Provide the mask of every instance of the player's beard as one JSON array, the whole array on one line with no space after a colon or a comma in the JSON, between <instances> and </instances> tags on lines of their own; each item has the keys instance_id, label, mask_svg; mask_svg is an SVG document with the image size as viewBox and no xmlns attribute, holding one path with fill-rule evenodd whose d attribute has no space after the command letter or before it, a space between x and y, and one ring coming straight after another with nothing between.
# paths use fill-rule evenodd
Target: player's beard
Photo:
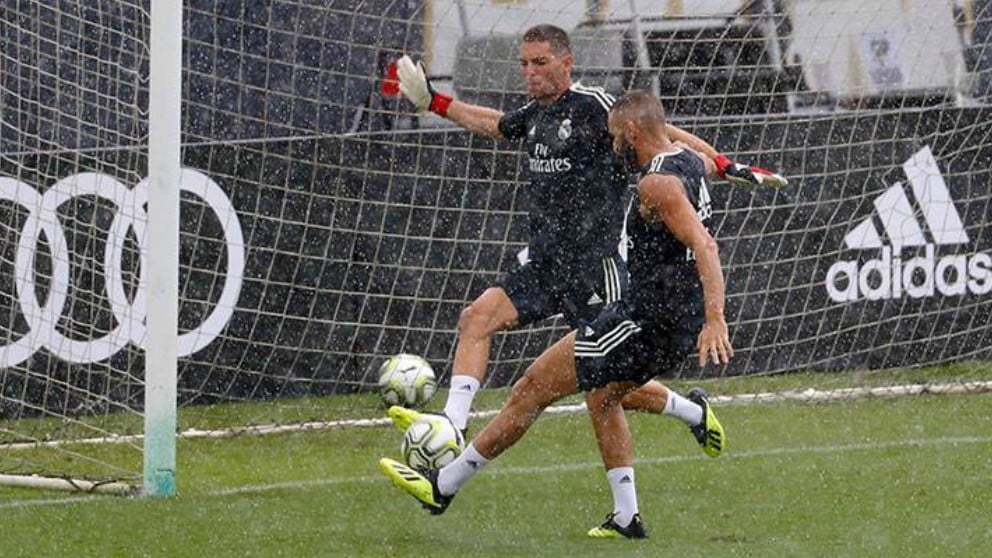
<instances>
[{"instance_id":1,"label":"player's beard","mask_svg":"<svg viewBox=\"0 0 992 558\"><path fill-rule=\"evenodd\" d=\"M634 174L640 172L641 168L638 162L638 157L635 147L625 140L621 140L620 150L619 148L618 156L622 163L625 171L628 175Z\"/></svg>"}]
</instances>

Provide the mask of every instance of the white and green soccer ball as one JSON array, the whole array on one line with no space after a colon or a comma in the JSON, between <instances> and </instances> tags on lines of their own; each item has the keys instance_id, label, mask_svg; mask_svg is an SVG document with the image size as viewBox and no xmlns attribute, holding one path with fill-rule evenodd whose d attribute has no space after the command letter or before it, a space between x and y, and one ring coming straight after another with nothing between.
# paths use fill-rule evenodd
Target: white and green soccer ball
<instances>
[{"instance_id":1,"label":"white and green soccer ball","mask_svg":"<svg viewBox=\"0 0 992 558\"><path fill-rule=\"evenodd\" d=\"M410 408L421 407L432 398L437 389L436 376L430 364L420 356L405 353L393 356L380 366L378 384L380 395L386 406L398 405Z\"/></svg>"},{"instance_id":2,"label":"white and green soccer ball","mask_svg":"<svg viewBox=\"0 0 992 558\"><path fill-rule=\"evenodd\" d=\"M432 469L438 469L454 461L462 452L464 445L464 439L462 434L451 422L446 416L436 414L424 413L407 428L401 444L401 452L405 462L412 468L422 472Z\"/></svg>"}]
</instances>

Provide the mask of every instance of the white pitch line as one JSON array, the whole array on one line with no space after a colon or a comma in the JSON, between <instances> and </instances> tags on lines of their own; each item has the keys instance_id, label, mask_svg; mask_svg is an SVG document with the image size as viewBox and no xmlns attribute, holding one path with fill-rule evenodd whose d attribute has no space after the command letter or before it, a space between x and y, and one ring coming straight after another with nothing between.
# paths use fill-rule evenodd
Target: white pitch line
<instances>
[{"instance_id":1,"label":"white pitch line","mask_svg":"<svg viewBox=\"0 0 992 558\"><path fill-rule=\"evenodd\" d=\"M944 437L942 438L898 440L821 446L772 448L729 453L720 459L725 460L736 460L811 453L822 454L841 453L907 447L927 447L966 444L992 444L992 437ZM279 490L303 490L345 484L385 483L387 479L378 475L357 475L299 481L288 481L276 483L212 490L204 494L210 497L225 497L261 493ZM599 469L604 465L599 461L521 467L498 467L487 470L487 474L495 476L544 474ZM0 509L18 509L50 505L68 505L99 501L112 501L112 497L80 496L67 498L26 500L0 503ZM713 459L702 455L678 455L635 459L635 465L652 465L698 461L707 461Z\"/></svg>"}]
</instances>

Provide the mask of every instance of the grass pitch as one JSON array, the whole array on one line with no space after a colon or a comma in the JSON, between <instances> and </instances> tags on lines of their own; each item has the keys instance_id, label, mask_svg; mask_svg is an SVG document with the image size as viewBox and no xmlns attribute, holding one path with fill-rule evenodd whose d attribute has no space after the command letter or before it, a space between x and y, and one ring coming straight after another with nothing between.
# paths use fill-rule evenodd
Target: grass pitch
<instances>
[{"instance_id":1,"label":"grass pitch","mask_svg":"<svg viewBox=\"0 0 992 558\"><path fill-rule=\"evenodd\" d=\"M556 416L539 421L525 439L467 484L444 516L432 517L378 473L377 458L397 455L400 436L391 426L217 440L182 440L178 446L179 497L161 500L63 494L22 489L0 489L0 511L5 519L0 551L5 556L571 556L799 557L992 556L992 394L866 400L829 404L780 404L716 407L728 433L728 451L718 459L705 457L680 421L653 415L629 415L635 439L637 485L641 511L652 538L646 541L588 540L584 532L611 511L612 501L586 414ZM504 394L492 392L479 400L496 408ZM760 387L762 379L748 379L749 387ZM721 394L721 385L706 387Z\"/></svg>"}]
</instances>

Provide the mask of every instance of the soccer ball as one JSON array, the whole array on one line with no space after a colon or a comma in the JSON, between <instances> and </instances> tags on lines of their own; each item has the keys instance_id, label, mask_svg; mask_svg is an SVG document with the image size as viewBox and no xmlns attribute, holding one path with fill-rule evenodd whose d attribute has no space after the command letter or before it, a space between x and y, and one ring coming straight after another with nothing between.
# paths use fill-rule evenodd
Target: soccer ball
<instances>
[{"instance_id":1,"label":"soccer ball","mask_svg":"<svg viewBox=\"0 0 992 558\"><path fill-rule=\"evenodd\" d=\"M420 418L412 423L405 432L401 445L401 452L406 463L411 467L421 472L431 469L438 469L452 462L462 451L464 444L463 435L451 422L446 416L435 414L423 413Z\"/></svg>"},{"instance_id":2,"label":"soccer ball","mask_svg":"<svg viewBox=\"0 0 992 558\"><path fill-rule=\"evenodd\" d=\"M431 365L421 357L409 354L399 354L390 358L380 366L378 383L380 395L383 401L387 406L398 405L406 407L420 407L430 400L437 388L436 377Z\"/></svg>"}]
</instances>

